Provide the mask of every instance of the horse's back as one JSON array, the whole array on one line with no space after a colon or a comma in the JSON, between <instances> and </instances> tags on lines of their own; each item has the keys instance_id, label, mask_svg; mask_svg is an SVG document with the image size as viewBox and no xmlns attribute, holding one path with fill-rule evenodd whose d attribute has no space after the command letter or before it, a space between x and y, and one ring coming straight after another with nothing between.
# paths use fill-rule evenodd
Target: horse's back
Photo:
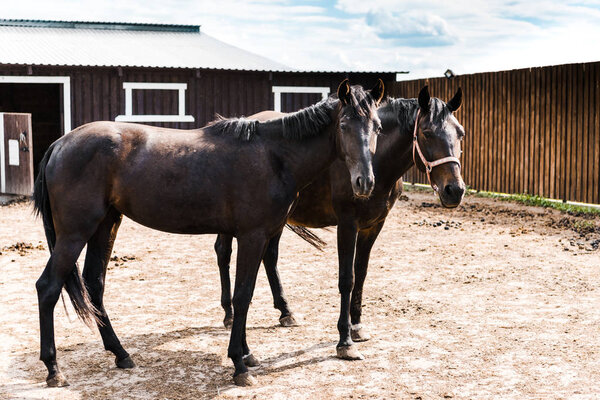
<instances>
[{"instance_id":1,"label":"horse's back","mask_svg":"<svg viewBox=\"0 0 600 400\"><path fill-rule=\"evenodd\" d=\"M249 212L240 205L241 193L252 193L253 202L267 204L273 200L269 196L274 174L270 165L267 148L261 140L245 142L232 136L209 133L202 130L187 131L116 122L96 122L82 126L60 139L49 166L49 192L65 207L87 209L103 215L109 205L141 224L164 231L180 233L197 233L232 232L243 228L238 221L243 220L255 225L268 215L256 215L257 222L241 215Z\"/></svg>"}]
</instances>

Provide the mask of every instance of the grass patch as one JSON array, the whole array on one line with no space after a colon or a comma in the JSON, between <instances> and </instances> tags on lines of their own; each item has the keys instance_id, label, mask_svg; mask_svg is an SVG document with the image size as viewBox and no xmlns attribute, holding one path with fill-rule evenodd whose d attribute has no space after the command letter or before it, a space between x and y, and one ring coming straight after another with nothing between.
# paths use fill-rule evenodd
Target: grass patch
<instances>
[{"instance_id":1,"label":"grass patch","mask_svg":"<svg viewBox=\"0 0 600 400\"><path fill-rule=\"evenodd\" d=\"M488 192L477 192L469 190L466 194L472 196L497 199L503 201L515 202L531 206L537 206L547 208L552 208L576 216L586 215L595 216L600 216L600 209L598 208L589 207L554 201L548 199L537 195L521 194L507 195ZM404 191L433 191L430 187L411 185L413 184L404 183Z\"/></svg>"},{"instance_id":2,"label":"grass patch","mask_svg":"<svg viewBox=\"0 0 600 400\"><path fill-rule=\"evenodd\" d=\"M547 208L551 208L574 215L589 215L600 216L600 209L589 207L554 201L548 199L540 196L526 194L502 195L486 192L470 192L474 195L478 197L492 198L504 201L510 201L532 206L537 206Z\"/></svg>"}]
</instances>

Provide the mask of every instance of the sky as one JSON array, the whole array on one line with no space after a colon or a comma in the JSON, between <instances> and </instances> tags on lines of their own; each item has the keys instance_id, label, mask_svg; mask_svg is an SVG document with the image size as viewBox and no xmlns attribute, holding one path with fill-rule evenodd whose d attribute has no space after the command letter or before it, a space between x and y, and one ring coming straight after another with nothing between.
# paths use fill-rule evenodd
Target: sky
<instances>
[{"instance_id":1,"label":"sky","mask_svg":"<svg viewBox=\"0 0 600 400\"><path fill-rule=\"evenodd\" d=\"M555 1L551 0L479 0L461 1L415 0L410 2L395 0L255 0L243 1L221 0L212 1L198 0L0 0L1 18L192 24L201 25L201 31L228 43L267 57L293 68L310 70L410 72L400 79L412 79L441 76L449 68L457 75L479 72L592 61L600 61L600 0Z\"/></svg>"}]
</instances>

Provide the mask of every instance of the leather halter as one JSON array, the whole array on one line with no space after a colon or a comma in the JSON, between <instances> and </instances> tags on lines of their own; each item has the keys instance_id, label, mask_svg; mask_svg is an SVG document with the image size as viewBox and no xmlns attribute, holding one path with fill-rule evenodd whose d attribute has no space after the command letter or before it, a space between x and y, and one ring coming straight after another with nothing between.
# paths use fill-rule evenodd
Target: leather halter
<instances>
[{"instance_id":1,"label":"leather halter","mask_svg":"<svg viewBox=\"0 0 600 400\"><path fill-rule=\"evenodd\" d=\"M434 167L450 162L454 162L458 164L459 168L461 168L461 164L459 159L457 157L451 156L446 157L430 162L426 160L420 148L418 141L418 125L420 113L420 109L418 109L416 118L415 122L413 138L413 161L416 166L415 149L419 156L421 161L425 167L426 172L429 183L435 192L438 192L439 188L434 184L432 182L430 178L430 173Z\"/></svg>"}]
</instances>

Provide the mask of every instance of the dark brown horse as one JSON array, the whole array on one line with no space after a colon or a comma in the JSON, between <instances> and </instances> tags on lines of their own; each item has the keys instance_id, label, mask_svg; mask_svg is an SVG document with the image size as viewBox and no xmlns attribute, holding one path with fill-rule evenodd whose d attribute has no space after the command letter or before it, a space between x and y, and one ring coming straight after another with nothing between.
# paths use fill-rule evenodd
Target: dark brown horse
<instances>
[{"instance_id":1,"label":"dark brown horse","mask_svg":"<svg viewBox=\"0 0 600 400\"><path fill-rule=\"evenodd\" d=\"M254 383L245 366L258 363L247 346L245 331L247 311L252 297L258 269L270 239L280 233L299 190L311 182L336 159L342 159L348 170L353 192L358 197L369 196L374 186L371 158L380 124L376 109L383 94L383 82L368 92L345 81L339 87L337 95L298 112L266 122L243 119L220 120L201 129L186 131L123 123L97 122L82 126L53 143L44 156L35 185L34 196L36 210L42 215L51 255L46 267L36 284L38 293L41 341L41 358L48 370L48 386L62 386L68 384L57 366L52 312L64 286L79 316L88 322L96 321L106 349L114 353L118 368L132 368L134 363L117 338L103 305L103 293L106 268L121 219L125 215L146 226L167 232L192 234L221 233L237 237L239 248L233 305L235 312L228 353L235 366L234 381L240 386ZM87 251L82 277L75 261L87 243Z\"/></svg>"},{"instance_id":2,"label":"dark brown horse","mask_svg":"<svg viewBox=\"0 0 600 400\"><path fill-rule=\"evenodd\" d=\"M341 307L338 325L340 340L337 346L338 357L346 359L363 359L362 355L353 345L353 341L369 340L368 334L361 324L362 292L371 249L383 226L386 218L401 190L401 176L415 163L420 170L427 172L443 206L450 208L458 206L464 194L465 186L460 173L460 163L457 157L461 154L460 142L464 134L464 130L452 113L460 107L463 95L460 89L448 103L430 97L427 87L421 90L418 99L390 99L377 111L383 128L373 160L376 185L369 199L356 198L348 182L348 173L342 162L336 161L314 181L301 191L292 213L288 218L288 223L296 226L318 228L337 225L339 264L339 288L341 296ZM270 241L263 260L273 295L275 308L281 311L280 324L288 326L296 323L285 298L277 270L279 234ZM224 322L227 327L230 323L232 313L229 286L229 265L232 237L220 234L215 245L222 281L222 304L226 314Z\"/></svg>"}]
</instances>

